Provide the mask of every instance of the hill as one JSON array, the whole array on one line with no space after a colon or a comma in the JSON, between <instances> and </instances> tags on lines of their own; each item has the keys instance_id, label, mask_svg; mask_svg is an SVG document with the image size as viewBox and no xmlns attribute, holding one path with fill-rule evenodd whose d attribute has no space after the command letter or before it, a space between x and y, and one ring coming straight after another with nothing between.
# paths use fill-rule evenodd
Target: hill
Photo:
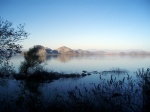
<instances>
[{"instance_id":1,"label":"hill","mask_svg":"<svg viewBox=\"0 0 150 112\"><path fill-rule=\"evenodd\" d=\"M150 55L150 52L144 51L135 51L137 50L129 51L115 51L107 50L109 51L105 50L89 51L84 50L80 49L74 50L68 47L64 46L57 48L59 49L53 50L47 47L44 47L40 45L37 46L39 46L38 49L39 49L38 51L38 55L42 56L53 55L62 55L60 54L67 55L90 55L88 54L92 55L90 54L95 55Z\"/></svg>"},{"instance_id":2,"label":"hill","mask_svg":"<svg viewBox=\"0 0 150 112\"><path fill-rule=\"evenodd\" d=\"M61 47L57 49L58 53L63 54L78 54L76 51L64 46Z\"/></svg>"}]
</instances>

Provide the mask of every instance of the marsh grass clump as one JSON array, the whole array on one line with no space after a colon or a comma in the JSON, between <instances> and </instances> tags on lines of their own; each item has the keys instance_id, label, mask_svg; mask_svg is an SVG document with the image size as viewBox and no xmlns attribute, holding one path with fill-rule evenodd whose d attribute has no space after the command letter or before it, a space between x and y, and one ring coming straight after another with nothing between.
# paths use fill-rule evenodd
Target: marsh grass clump
<instances>
[{"instance_id":1,"label":"marsh grass clump","mask_svg":"<svg viewBox=\"0 0 150 112\"><path fill-rule=\"evenodd\" d=\"M117 68L115 69L114 69L107 71L103 71L99 74L104 74L102 75L106 74L104 75L109 74L110 74L114 75L112 74L117 75L121 75L129 73L128 72L128 71L123 69Z\"/></svg>"},{"instance_id":2,"label":"marsh grass clump","mask_svg":"<svg viewBox=\"0 0 150 112\"><path fill-rule=\"evenodd\" d=\"M68 74L60 74L60 77L63 78L80 78L82 76L80 74L76 73L72 73Z\"/></svg>"},{"instance_id":3,"label":"marsh grass clump","mask_svg":"<svg viewBox=\"0 0 150 112\"><path fill-rule=\"evenodd\" d=\"M42 83L49 81L56 80L60 78L60 76L58 74L49 72L45 70L46 71L35 70L37 71L35 71L31 73L26 76L25 74L18 74L14 75L14 78L18 80L24 80L27 81L25 80L36 82L44 82Z\"/></svg>"}]
</instances>

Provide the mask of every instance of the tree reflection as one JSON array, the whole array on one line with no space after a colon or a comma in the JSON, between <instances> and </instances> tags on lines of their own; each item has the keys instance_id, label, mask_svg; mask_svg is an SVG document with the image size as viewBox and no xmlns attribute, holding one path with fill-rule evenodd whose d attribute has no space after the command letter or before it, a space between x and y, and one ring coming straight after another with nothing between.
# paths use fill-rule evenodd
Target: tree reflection
<instances>
[{"instance_id":1,"label":"tree reflection","mask_svg":"<svg viewBox=\"0 0 150 112\"><path fill-rule=\"evenodd\" d=\"M22 81L20 85L20 92L16 101L16 107L20 109L21 111L38 112L40 110L41 112L42 108L42 97L41 88L40 88L42 84L43 83L39 83L27 81Z\"/></svg>"},{"instance_id":2,"label":"tree reflection","mask_svg":"<svg viewBox=\"0 0 150 112\"><path fill-rule=\"evenodd\" d=\"M50 55L46 56L46 60L56 59L57 60L60 62L65 63L70 61L76 58L79 59L86 58L84 57L88 57L91 55L71 55L67 54L69 55L65 54L67 55L63 54L58 54L60 55Z\"/></svg>"}]
</instances>

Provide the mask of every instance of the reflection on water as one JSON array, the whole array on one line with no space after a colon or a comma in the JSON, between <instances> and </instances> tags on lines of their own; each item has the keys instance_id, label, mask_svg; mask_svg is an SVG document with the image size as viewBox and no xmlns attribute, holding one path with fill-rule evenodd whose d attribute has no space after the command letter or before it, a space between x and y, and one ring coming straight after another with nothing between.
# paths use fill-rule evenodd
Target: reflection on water
<instances>
[{"instance_id":1,"label":"reflection on water","mask_svg":"<svg viewBox=\"0 0 150 112\"><path fill-rule=\"evenodd\" d=\"M44 63L43 64L45 68L50 71L64 72L71 73L76 73L74 72L80 73L84 70L91 72L92 71L101 71L108 70L112 69L117 68L125 69L129 71L135 71L140 68L146 68L150 67L150 56L144 55L136 55L138 56L132 55L51 55L53 56L41 57L41 58ZM17 56L12 58L13 65L17 68L14 69L18 70L19 65L20 67L20 61L21 63L24 59L23 56L19 56L19 55Z\"/></svg>"},{"instance_id":2,"label":"reflection on water","mask_svg":"<svg viewBox=\"0 0 150 112\"><path fill-rule=\"evenodd\" d=\"M50 56L51 55L47 56L46 55L46 60L56 59L57 60L63 63L69 62L70 61L76 58L79 59L83 58L84 57L86 56L84 55L54 55Z\"/></svg>"},{"instance_id":3,"label":"reflection on water","mask_svg":"<svg viewBox=\"0 0 150 112\"><path fill-rule=\"evenodd\" d=\"M43 110L40 108L42 103L42 98L41 100L42 96L41 89L39 88L43 85L40 83L26 81L22 81L19 85L20 89L18 96L16 100L16 102L15 100L17 106L25 111L38 111L40 110L38 109Z\"/></svg>"},{"instance_id":4,"label":"reflection on water","mask_svg":"<svg viewBox=\"0 0 150 112\"><path fill-rule=\"evenodd\" d=\"M139 56L131 56L109 55L73 55L75 56L69 55L60 55L56 56L50 56L47 58L46 65L45 67L49 70L51 70L61 72L76 72L80 73L84 70L91 71L101 71L116 68L120 68L125 69L131 71L135 71L139 68L146 68L150 66L149 61L150 63L150 56L145 56L141 55Z\"/></svg>"}]
</instances>

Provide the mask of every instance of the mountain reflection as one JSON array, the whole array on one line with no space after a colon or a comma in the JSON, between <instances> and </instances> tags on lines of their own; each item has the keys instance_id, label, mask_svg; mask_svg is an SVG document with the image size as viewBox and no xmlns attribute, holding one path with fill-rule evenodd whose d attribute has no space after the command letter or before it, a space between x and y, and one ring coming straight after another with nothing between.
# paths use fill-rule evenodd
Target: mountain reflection
<instances>
[{"instance_id":1,"label":"mountain reflection","mask_svg":"<svg viewBox=\"0 0 150 112\"><path fill-rule=\"evenodd\" d=\"M50 55L42 58L44 63L45 61L55 59L59 61L60 62L65 63L70 61L76 58L80 59L81 58L85 57L85 55Z\"/></svg>"},{"instance_id":2,"label":"mountain reflection","mask_svg":"<svg viewBox=\"0 0 150 112\"><path fill-rule=\"evenodd\" d=\"M115 58L119 57L132 58L146 58L150 56L144 55L48 55L46 56L44 58L44 56L40 58L42 62L46 62L48 60L53 60L54 59L59 61L60 62L65 63L70 61L74 59L80 59L78 60L88 58L93 58L94 56L94 59L99 59L103 60L104 58L104 60L111 57L117 57Z\"/></svg>"},{"instance_id":3,"label":"mountain reflection","mask_svg":"<svg viewBox=\"0 0 150 112\"><path fill-rule=\"evenodd\" d=\"M57 60L64 63L69 61L73 59L75 56L69 55L59 55L57 58Z\"/></svg>"}]
</instances>

